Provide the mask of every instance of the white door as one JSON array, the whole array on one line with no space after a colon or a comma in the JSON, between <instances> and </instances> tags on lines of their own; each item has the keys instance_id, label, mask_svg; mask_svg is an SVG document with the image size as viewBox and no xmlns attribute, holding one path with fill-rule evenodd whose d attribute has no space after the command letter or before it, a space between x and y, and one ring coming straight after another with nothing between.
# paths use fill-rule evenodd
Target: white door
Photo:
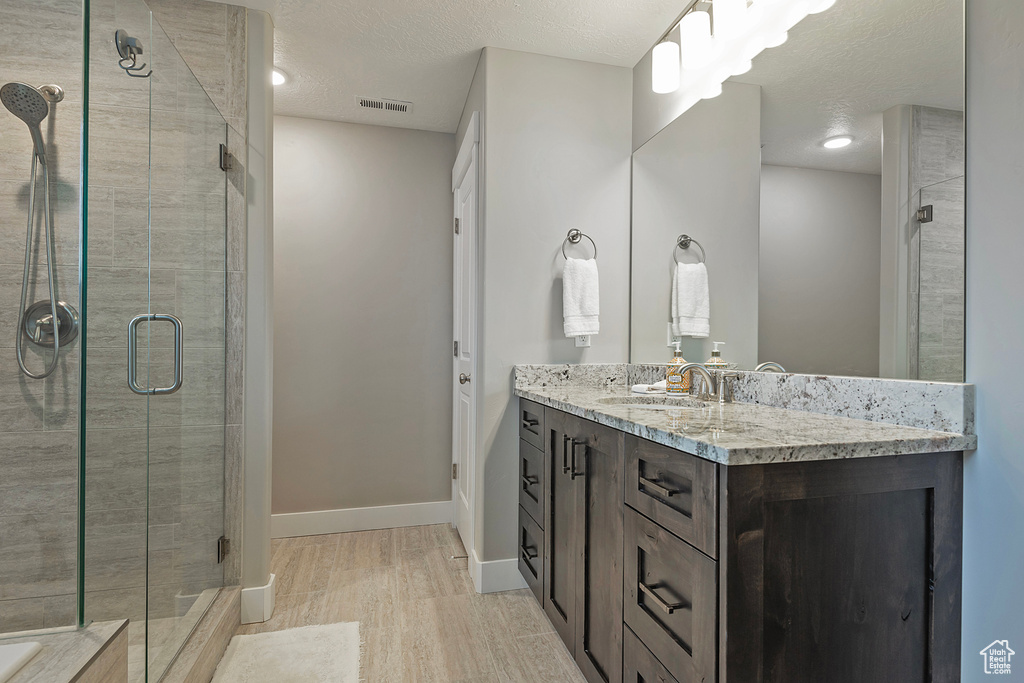
<instances>
[{"instance_id":1,"label":"white door","mask_svg":"<svg viewBox=\"0 0 1024 683\"><path fill-rule=\"evenodd\" d=\"M474 492L475 461L476 365L477 317L476 313L477 261L477 216L478 118L475 113L453 170L454 218L454 237L453 280L454 284L453 385L453 483L454 521L467 552L472 557L474 546L473 526L475 509Z\"/></svg>"}]
</instances>

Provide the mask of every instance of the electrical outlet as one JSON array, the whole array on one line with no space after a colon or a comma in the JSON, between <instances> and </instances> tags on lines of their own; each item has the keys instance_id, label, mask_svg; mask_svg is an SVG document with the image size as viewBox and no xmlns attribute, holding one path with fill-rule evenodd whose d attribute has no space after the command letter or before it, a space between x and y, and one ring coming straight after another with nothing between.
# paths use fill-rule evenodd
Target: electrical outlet
<instances>
[{"instance_id":1,"label":"electrical outlet","mask_svg":"<svg viewBox=\"0 0 1024 683\"><path fill-rule=\"evenodd\" d=\"M579 348L591 347L591 335L577 335L575 338L575 346Z\"/></svg>"},{"instance_id":2,"label":"electrical outlet","mask_svg":"<svg viewBox=\"0 0 1024 683\"><path fill-rule=\"evenodd\" d=\"M677 341L681 342L683 337L679 336L673 335L671 321L667 325L667 347L672 348Z\"/></svg>"}]
</instances>

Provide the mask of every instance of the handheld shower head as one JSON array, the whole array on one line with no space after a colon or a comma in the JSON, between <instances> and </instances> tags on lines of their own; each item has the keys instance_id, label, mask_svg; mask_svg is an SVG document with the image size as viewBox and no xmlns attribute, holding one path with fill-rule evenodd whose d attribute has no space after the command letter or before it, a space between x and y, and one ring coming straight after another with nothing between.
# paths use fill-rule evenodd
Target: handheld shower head
<instances>
[{"instance_id":1,"label":"handheld shower head","mask_svg":"<svg viewBox=\"0 0 1024 683\"><path fill-rule=\"evenodd\" d=\"M0 89L0 101L10 111L27 125L31 133L37 156L45 166L45 150L40 129L41 122L45 120L49 113L49 104L42 94L35 88L27 84L14 82L3 85Z\"/></svg>"}]
</instances>

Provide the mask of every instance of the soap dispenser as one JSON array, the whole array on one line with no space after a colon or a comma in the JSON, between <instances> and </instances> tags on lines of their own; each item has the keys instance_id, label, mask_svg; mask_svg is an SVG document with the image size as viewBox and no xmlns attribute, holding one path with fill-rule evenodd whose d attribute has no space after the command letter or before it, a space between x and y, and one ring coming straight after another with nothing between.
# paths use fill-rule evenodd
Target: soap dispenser
<instances>
[{"instance_id":1,"label":"soap dispenser","mask_svg":"<svg viewBox=\"0 0 1024 683\"><path fill-rule=\"evenodd\" d=\"M719 346L724 344L724 342L713 341L714 348L711 357L706 361L705 366L709 371L720 370L728 370L728 364L721 356Z\"/></svg>"},{"instance_id":2,"label":"soap dispenser","mask_svg":"<svg viewBox=\"0 0 1024 683\"><path fill-rule=\"evenodd\" d=\"M680 341L673 342L675 348L672 358L667 366L666 379L666 393L672 395L681 395L687 393L690 388L690 372L682 373L678 370L688 362L683 358Z\"/></svg>"}]
</instances>

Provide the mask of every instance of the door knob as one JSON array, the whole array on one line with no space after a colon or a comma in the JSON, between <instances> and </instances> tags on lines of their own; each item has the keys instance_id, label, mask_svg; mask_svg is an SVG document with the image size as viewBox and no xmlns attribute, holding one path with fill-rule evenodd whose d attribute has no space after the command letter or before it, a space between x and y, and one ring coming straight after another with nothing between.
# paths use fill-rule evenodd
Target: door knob
<instances>
[{"instance_id":1,"label":"door knob","mask_svg":"<svg viewBox=\"0 0 1024 683\"><path fill-rule=\"evenodd\" d=\"M471 380L471 376L464 373L460 373L459 378L459 380L460 384L464 384L469 383Z\"/></svg>"}]
</instances>

